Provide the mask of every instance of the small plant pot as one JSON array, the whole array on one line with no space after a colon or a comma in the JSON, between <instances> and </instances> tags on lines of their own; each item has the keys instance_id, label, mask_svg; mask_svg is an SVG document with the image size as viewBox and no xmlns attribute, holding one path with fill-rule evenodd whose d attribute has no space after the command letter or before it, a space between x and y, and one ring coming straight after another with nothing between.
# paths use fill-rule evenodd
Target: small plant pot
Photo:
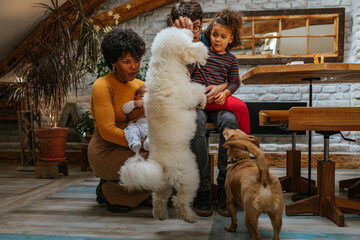
<instances>
[{"instance_id":1,"label":"small plant pot","mask_svg":"<svg viewBox=\"0 0 360 240\"><path fill-rule=\"evenodd\" d=\"M37 135L40 142L41 156L40 160L47 161L63 161L67 158L65 156L66 148L66 144L68 133L68 128L56 127L52 127L54 128L39 128L37 131Z\"/></svg>"}]
</instances>

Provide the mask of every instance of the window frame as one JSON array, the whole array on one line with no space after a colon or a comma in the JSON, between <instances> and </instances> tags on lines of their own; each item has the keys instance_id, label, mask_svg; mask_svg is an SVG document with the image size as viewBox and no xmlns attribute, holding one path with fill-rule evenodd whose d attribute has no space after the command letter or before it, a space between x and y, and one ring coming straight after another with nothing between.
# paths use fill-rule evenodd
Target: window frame
<instances>
[{"instance_id":1,"label":"window frame","mask_svg":"<svg viewBox=\"0 0 360 240\"><path fill-rule=\"evenodd\" d=\"M344 38L345 16L345 8L318 8L316 9L295 9L273 10L249 11L242 11L242 13L244 20L269 19L289 19L294 16L308 19L313 18L317 18L321 15L328 16L337 16L334 24L335 28L334 33L334 52L330 54L324 52L325 62L343 62L344 56ZM300 54L268 55L236 55L239 64L260 64L264 65L269 64L285 64L294 61L303 61L306 63L313 63L313 53L308 53L304 54ZM204 23L212 20L216 13L204 13ZM307 52L309 49L309 37L317 37L317 35L311 35L307 30L306 38L307 36ZM284 36L278 36L281 42L281 37L284 38ZM309 23L305 28L309 29ZM252 36L253 39L258 37ZM325 35L319 37L326 37ZM254 35L254 29L252 33Z\"/></svg>"}]
</instances>

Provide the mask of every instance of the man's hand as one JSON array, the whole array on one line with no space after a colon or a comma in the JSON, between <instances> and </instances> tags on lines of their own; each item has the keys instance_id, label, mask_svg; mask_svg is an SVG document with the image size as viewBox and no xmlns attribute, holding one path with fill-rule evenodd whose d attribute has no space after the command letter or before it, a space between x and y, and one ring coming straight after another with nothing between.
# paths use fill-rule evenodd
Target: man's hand
<instances>
[{"instance_id":1,"label":"man's hand","mask_svg":"<svg viewBox=\"0 0 360 240\"><path fill-rule=\"evenodd\" d=\"M191 20L187 17L180 16L178 20L177 18L174 23L174 26L178 28L186 28L191 30L192 32L193 30L193 24Z\"/></svg>"},{"instance_id":2,"label":"man's hand","mask_svg":"<svg viewBox=\"0 0 360 240\"><path fill-rule=\"evenodd\" d=\"M144 116L145 116L144 109L144 107L139 107L141 108L136 108L131 111L127 116L127 119L130 121L136 122L136 121Z\"/></svg>"}]
</instances>

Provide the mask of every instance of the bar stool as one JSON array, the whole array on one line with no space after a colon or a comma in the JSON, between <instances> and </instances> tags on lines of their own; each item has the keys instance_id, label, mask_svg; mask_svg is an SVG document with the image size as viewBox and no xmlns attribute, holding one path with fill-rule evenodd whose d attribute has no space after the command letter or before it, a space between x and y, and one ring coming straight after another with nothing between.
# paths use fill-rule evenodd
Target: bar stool
<instances>
[{"instance_id":1,"label":"bar stool","mask_svg":"<svg viewBox=\"0 0 360 240\"><path fill-rule=\"evenodd\" d=\"M317 194L313 196L286 205L286 215L290 216L299 214L310 213L330 218L338 227L344 227L344 217L343 212L356 213L360 213L360 203L339 197L335 195L335 163L329 160L329 136L339 133L339 131L360 131L360 108L354 107L294 107L289 112L289 130L312 130L324 136L324 160L317 161Z\"/></svg>"},{"instance_id":2,"label":"bar stool","mask_svg":"<svg viewBox=\"0 0 360 240\"><path fill-rule=\"evenodd\" d=\"M290 192L309 193L309 186L311 193L316 193L316 184L314 180L310 180L310 186L307 178L301 177L301 151L296 150L296 131L292 131L292 149L287 151L286 156L286 176L280 177L279 176L279 180L282 186L283 191ZM259 126L287 126L289 123L289 110L263 110L259 112Z\"/></svg>"}]
</instances>

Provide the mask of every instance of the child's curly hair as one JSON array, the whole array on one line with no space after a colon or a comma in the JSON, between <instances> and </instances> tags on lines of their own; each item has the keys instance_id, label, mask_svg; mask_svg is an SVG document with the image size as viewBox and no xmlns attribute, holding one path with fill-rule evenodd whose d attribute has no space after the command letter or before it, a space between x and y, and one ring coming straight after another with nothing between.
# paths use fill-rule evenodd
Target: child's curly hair
<instances>
[{"instance_id":1,"label":"child's curly hair","mask_svg":"<svg viewBox=\"0 0 360 240\"><path fill-rule=\"evenodd\" d=\"M124 29L116 28L105 34L101 46L102 52L104 56L107 66L112 70L112 63L115 63L119 57L125 57L128 52L134 59L140 61L146 50L145 47L145 43L143 39L135 32L131 29Z\"/></svg>"},{"instance_id":2,"label":"child's curly hair","mask_svg":"<svg viewBox=\"0 0 360 240\"><path fill-rule=\"evenodd\" d=\"M212 43L211 42L210 38L212 29L214 24L219 24L228 27L232 30L233 40L228 46L229 50L237 46L241 45L240 36L242 24L242 15L240 12L231 10L227 8L217 13L215 17L204 32L204 36L206 40L210 43Z\"/></svg>"}]
</instances>

